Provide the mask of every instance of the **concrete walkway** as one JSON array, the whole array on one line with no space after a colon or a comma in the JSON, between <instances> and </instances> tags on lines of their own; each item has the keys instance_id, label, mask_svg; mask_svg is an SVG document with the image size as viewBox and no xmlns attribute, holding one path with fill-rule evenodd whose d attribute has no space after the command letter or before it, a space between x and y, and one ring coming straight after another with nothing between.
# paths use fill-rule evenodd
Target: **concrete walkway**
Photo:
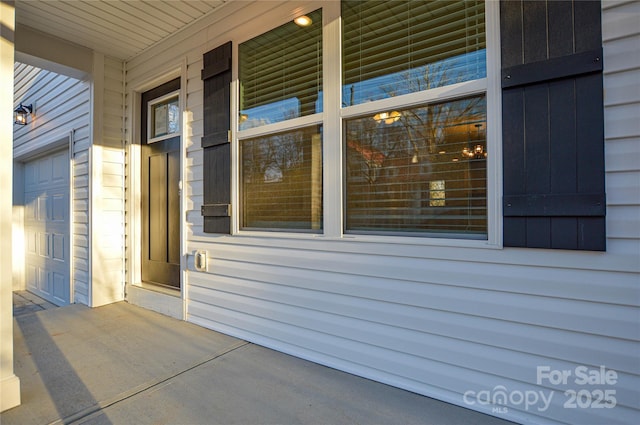
<instances>
[{"instance_id":1,"label":"concrete walkway","mask_svg":"<svg viewBox=\"0 0 640 425\"><path fill-rule=\"evenodd\" d=\"M15 291L13 294L13 316L16 317L26 314L49 309L56 308L57 306L27 291Z\"/></svg>"},{"instance_id":2,"label":"concrete walkway","mask_svg":"<svg viewBox=\"0 0 640 425\"><path fill-rule=\"evenodd\" d=\"M496 425L509 423L499 419L354 376L299 359L122 302L94 309L79 305L22 312L14 318L15 372L21 380L22 405L0 414L1 425L50 424L54 423L83 424L460 424Z\"/></svg>"}]
</instances>

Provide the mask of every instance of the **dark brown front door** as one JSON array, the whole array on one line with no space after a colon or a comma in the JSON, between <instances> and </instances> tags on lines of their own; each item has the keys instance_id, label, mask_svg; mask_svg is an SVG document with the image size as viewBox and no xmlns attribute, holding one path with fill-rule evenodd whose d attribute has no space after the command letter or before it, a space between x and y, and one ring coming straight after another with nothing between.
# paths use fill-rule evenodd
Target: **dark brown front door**
<instances>
[{"instance_id":1,"label":"dark brown front door","mask_svg":"<svg viewBox=\"0 0 640 425\"><path fill-rule=\"evenodd\" d=\"M173 95L179 88L180 79L177 79L142 94L141 111L141 187L142 209L142 282L176 288L180 287L180 136L175 134L179 132L179 115L176 124L177 94Z\"/></svg>"}]
</instances>

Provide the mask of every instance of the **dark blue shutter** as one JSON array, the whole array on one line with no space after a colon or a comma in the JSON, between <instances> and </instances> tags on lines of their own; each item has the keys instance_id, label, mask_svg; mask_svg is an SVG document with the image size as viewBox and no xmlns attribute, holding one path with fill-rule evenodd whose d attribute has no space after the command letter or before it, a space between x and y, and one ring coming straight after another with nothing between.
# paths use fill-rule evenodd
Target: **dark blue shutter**
<instances>
[{"instance_id":1,"label":"dark blue shutter","mask_svg":"<svg viewBox=\"0 0 640 425\"><path fill-rule=\"evenodd\" d=\"M601 16L600 1L506 1L500 2L502 66L503 134L503 175L504 246L604 251L606 242L605 221L604 149Z\"/></svg>"},{"instance_id":2,"label":"dark blue shutter","mask_svg":"<svg viewBox=\"0 0 640 425\"><path fill-rule=\"evenodd\" d=\"M231 162L229 132L230 128L230 87L232 72L232 44L229 42L204 54L203 58L204 66L202 77L204 88L204 95L203 106L204 110L203 135L201 142L204 157L203 162L203 182L204 198L201 212L204 218L204 232L211 233L231 233Z\"/></svg>"}]
</instances>

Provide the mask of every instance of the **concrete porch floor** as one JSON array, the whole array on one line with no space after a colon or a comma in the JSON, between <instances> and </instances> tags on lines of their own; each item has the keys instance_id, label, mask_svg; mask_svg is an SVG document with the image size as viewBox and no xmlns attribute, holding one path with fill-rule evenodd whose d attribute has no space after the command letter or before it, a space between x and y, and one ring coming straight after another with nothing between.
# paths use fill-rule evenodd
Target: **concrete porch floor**
<instances>
[{"instance_id":1,"label":"concrete porch floor","mask_svg":"<svg viewBox=\"0 0 640 425\"><path fill-rule=\"evenodd\" d=\"M124 302L93 309L80 305L56 308L27 293L16 293L13 300L25 305L15 308L14 329L15 373L21 380L22 405L0 414L1 424L210 424L437 424L494 425L511 423L499 419L331 369L143 309Z\"/></svg>"}]
</instances>

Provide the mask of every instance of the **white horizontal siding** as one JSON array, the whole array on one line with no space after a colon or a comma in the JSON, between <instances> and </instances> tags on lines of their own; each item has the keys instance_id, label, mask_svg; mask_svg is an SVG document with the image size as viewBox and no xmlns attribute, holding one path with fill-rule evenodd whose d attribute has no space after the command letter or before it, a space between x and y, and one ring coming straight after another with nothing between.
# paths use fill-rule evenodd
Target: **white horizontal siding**
<instances>
[{"instance_id":1,"label":"white horizontal siding","mask_svg":"<svg viewBox=\"0 0 640 425\"><path fill-rule=\"evenodd\" d=\"M637 70L640 65L640 58L637 53L636 49L640 40L640 34L631 34L626 37L610 40L604 40L604 58L605 74L608 75L620 72ZM624 5L620 7L625 9L629 5ZM613 10L607 10L606 13L609 13Z\"/></svg>"},{"instance_id":2,"label":"white horizontal siding","mask_svg":"<svg viewBox=\"0 0 640 425\"><path fill-rule=\"evenodd\" d=\"M299 355L439 398L433 384L454 392L488 389L498 386L533 389L536 366L551 365L555 369L574 369L578 364L593 367L603 364L617 371L620 378L616 387L619 405L632 407L639 396L638 332L638 273L583 271L476 263L470 251L468 262L343 253L339 247L349 242L335 242L332 250L314 250L314 244L291 240L280 240L288 248L262 247L233 238L221 238L211 243L191 243L190 248L207 248L210 252L210 274L190 273L190 320ZM574 412L569 416L558 406L548 415L558 415L573 423L594 423L585 412ZM616 419L604 417L599 422L633 423L633 411L621 416L622 407L616 411Z\"/></svg>"},{"instance_id":3,"label":"white horizontal siding","mask_svg":"<svg viewBox=\"0 0 640 425\"><path fill-rule=\"evenodd\" d=\"M603 15L605 42L605 85L607 225L607 253L552 250L459 248L420 245L418 239L405 243L372 242L356 238L333 240L302 235L218 236L203 234L200 210L203 200L202 109L201 54L229 40L244 39L271 20L279 25L283 15L275 2L231 3L211 18L143 53L126 64L128 82L135 86L173 68L186 58L187 100L184 183L187 253L203 248L209 252L209 272L195 272L191 254L187 264L188 321L309 359L456 404L492 413L491 406L467 405L462 396L467 391L490 390L501 384L510 390L555 391L552 406L546 411L515 407L502 417L523 422L610 423L638 423L640 328L640 197L638 191L640 154L638 67L637 3L606 3ZM565 389L581 390L585 387L536 384L536 367L547 365L555 369L571 370L580 365L596 368L601 365L617 371L619 379L615 386L617 405L614 409L564 409ZM247 21L252 29L237 30Z\"/></svg>"},{"instance_id":4,"label":"white horizontal siding","mask_svg":"<svg viewBox=\"0 0 640 425\"><path fill-rule=\"evenodd\" d=\"M620 39L624 39L634 35L640 35L640 23L638 19L640 15L640 4L636 1L619 1L605 0L603 3L603 13L602 17L603 29L603 41L608 42Z\"/></svg>"},{"instance_id":5,"label":"white horizontal siding","mask_svg":"<svg viewBox=\"0 0 640 425\"><path fill-rule=\"evenodd\" d=\"M125 248L124 243L125 221L125 162L123 122L124 89L123 84L123 65L121 61L110 57L104 57L93 65L101 67L96 74L99 82L96 86L95 109L102 119L95 124L101 126L93 132L100 138L95 141L91 151L92 158L91 175L93 196L91 200L92 256L91 273L92 277L91 306L98 306L124 299L124 264Z\"/></svg>"},{"instance_id":6,"label":"white horizontal siding","mask_svg":"<svg viewBox=\"0 0 640 425\"><path fill-rule=\"evenodd\" d=\"M87 304L89 283L88 266L89 253L86 248L88 244L88 211L86 207L89 198L88 183L88 149L91 143L89 127L90 95L90 86L88 82L79 80L25 64L15 63L15 103L34 104L36 113L30 118L27 126L20 127L14 126L14 156L21 157L47 152L48 146L72 135L72 143L70 157L73 165L70 191L72 207L71 218L71 252L73 301L77 303Z\"/></svg>"},{"instance_id":7,"label":"white horizontal siding","mask_svg":"<svg viewBox=\"0 0 640 425\"><path fill-rule=\"evenodd\" d=\"M217 277L215 286L217 290L254 299L298 307L303 316L307 310L330 313L338 317L345 317L467 341L471 341L524 352L562 359L562 342L573 330L585 334L582 350L576 359L588 364L607 350L601 344L610 336L638 335L632 324L638 314L630 307L615 310L614 317L604 321L608 324L623 328L615 335L601 326L602 319L611 316L612 304L591 309L592 303L583 302L584 310L590 310L593 317L587 324L580 321L585 312L563 312L565 300L549 297L543 302L537 296L515 294L497 297L494 292L416 281L393 281L393 286L389 286L389 280L376 277L351 275L346 283L344 273L297 269L284 265L254 264L249 269L245 262L214 259ZM615 341L617 363L625 365L625 370L635 373L640 372L640 367L634 359L631 343L621 339ZM516 298L524 298L533 306L544 304L544 311L514 311L513 302L507 305L498 304L495 299L509 302ZM192 284L201 288L213 286L202 276L194 276ZM520 333L522 324L536 324L526 335ZM550 349L544 345L545 341L558 344ZM571 327L561 326L564 322L573 322ZM431 270L428 266L422 270ZM490 315L484 311L493 311Z\"/></svg>"},{"instance_id":8,"label":"white horizontal siding","mask_svg":"<svg viewBox=\"0 0 640 425\"><path fill-rule=\"evenodd\" d=\"M72 186L73 200L72 232L73 236L74 298L77 303L89 305L89 286L90 282L89 265L90 254L89 249L89 195L89 148L91 141L88 129L82 134L77 130L74 142L73 171L73 182Z\"/></svg>"},{"instance_id":9,"label":"white horizontal siding","mask_svg":"<svg viewBox=\"0 0 640 425\"><path fill-rule=\"evenodd\" d=\"M606 168L609 173L620 172L626 172L630 170L637 170L640 163L640 153L637 149L637 139L631 138L624 139L607 140L606 147Z\"/></svg>"},{"instance_id":10,"label":"white horizontal siding","mask_svg":"<svg viewBox=\"0 0 640 425\"><path fill-rule=\"evenodd\" d=\"M603 13L605 120L605 152L606 170L608 251L614 253L627 253L640 259L640 189L640 119L640 48L640 2L617 3L605 2Z\"/></svg>"},{"instance_id":11,"label":"white horizontal siding","mask_svg":"<svg viewBox=\"0 0 640 425\"><path fill-rule=\"evenodd\" d=\"M638 98L640 98L640 85L638 82L637 72L631 70L607 74L607 79L605 101L605 106L609 107L619 105L632 104L636 103Z\"/></svg>"},{"instance_id":12,"label":"white horizontal siding","mask_svg":"<svg viewBox=\"0 0 640 425\"><path fill-rule=\"evenodd\" d=\"M16 80L24 88L15 94L15 103L31 104L35 106L35 113L29 119L29 124L25 126L14 126L14 156L20 157L39 150L47 145L68 134L73 130L77 130L88 126L89 97L89 85L85 82L43 70L25 73L19 71L21 67L35 68L27 65L18 64L16 78L23 77L30 81Z\"/></svg>"}]
</instances>

